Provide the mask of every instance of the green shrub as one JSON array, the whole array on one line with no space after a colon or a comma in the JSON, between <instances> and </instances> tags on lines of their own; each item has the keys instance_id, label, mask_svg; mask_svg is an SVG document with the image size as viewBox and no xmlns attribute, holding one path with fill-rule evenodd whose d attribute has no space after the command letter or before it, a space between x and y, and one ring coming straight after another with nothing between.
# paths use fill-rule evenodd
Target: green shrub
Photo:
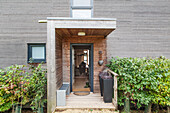
<instances>
[{"instance_id":1,"label":"green shrub","mask_svg":"<svg viewBox=\"0 0 170 113\"><path fill-rule=\"evenodd\" d=\"M166 105L170 106L170 60L165 58L166 57L154 58L125 58L115 57L117 58L112 58L110 64L107 65L111 70L119 74L118 81L118 103L120 106L124 105L124 101L130 94L130 99L133 104L139 108L143 105L148 105L150 102L155 104Z\"/></svg>"},{"instance_id":2,"label":"green shrub","mask_svg":"<svg viewBox=\"0 0 170 113\"><path fill-rule=\"evenodd\" d=\"M44 70L41 68L41 64L40 64L36 67L32 67L32 76L30 76L30 85L28 87L30 90L29 91L31 102L31 107L33 111L40 111L38 110L42 107L44 107L44 105L47 101L47 100L43 98L46 92L46 86L47 82L46 75L46 70Z\"/></svg>"},{"instance_id":3,"label":"green shrub","mask_svg":"<svg viewBox=\"0 0 170 113\"><path fill-rule=\"evenodd\" d=\"M40 103L44 103L45 101L41 98L44 96L45 92L46 81L47 81L45 76L46 74L46 70L42 70L41 65L40 63L38 66L39 67L35 67L29 66L32 67L28 70L24 69L25 68L30 68L24 65L13 65L4 69L0 69L0 112L3 112L8 110L17 105L21 105L20 106L24 105L29 102L31 102L31 106L39 105Z\"/></svg>"},{"instance_id":4,"label":"green shrub","mask_svg":"<svg viewBox=\"0 0 170 113\"><path fill-rule=\"evenodd\" d=\"M27 77L26 73L23 68L26 66L18 65L13 65L5 69L0 71L0 85L0 111L5 111L9 109L15 104L21 104L23 105L29 101L28 99L27 88Z\"/></svg>"}]
</instances>

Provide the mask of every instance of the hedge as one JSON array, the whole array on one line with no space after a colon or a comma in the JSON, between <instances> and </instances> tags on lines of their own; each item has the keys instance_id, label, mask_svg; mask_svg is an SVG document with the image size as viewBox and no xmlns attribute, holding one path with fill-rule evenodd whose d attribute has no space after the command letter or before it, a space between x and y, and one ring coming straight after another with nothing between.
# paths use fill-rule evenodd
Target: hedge
<instances>
[{"instance_id":1,"label":"hedge","mask_svg":"<svg viewBox=\"0 0 170 113\"><path fill-rule=\"evenodd\" d=\"M137 107L139 108L144 105L149 105L147 104L151 103L164 106L170 106L170 59L164 58L166 57L161 56L160 58L145 58L147 57L141 58L126 58L116 57L111 59L109 64L107 66L113 71L119 74L118 81L118 103L119 107L124 105L124 100L129 97L131 102L132 103Z\"/></svg>"}]
</instances>

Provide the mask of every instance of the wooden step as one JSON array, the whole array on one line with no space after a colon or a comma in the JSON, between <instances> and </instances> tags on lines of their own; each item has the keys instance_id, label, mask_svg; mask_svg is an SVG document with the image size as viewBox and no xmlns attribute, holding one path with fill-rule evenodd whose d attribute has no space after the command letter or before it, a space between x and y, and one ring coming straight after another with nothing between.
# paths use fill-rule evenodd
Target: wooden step
<instances>
[{"instance_id":1,"label":"wooden step","mask_svg":"<svg viewBox=\"0 0 170 113\"><path fill-rule=\"evenodd\" d=\"M80 96L74 95L72 92L68 97L67 95L66 102L66 106L58 106L57 105L56 110L60 110L63 109L63 110L67 109L65 110L70 109L98 109L113 110L114 112L115 108L114 106L113 103L104 103L103 98L104 97L101 97L100 93L91 93L88 95L84 96Z\"/></svg>"}]
</instances>

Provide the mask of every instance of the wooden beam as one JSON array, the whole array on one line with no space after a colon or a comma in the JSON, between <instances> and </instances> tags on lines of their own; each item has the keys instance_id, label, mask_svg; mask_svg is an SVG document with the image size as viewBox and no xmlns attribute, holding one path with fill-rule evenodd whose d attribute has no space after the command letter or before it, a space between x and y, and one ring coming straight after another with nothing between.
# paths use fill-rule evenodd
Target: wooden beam
<instances>
[{"instance_id":1,"label":"wooden beam","mask_svg":"<svg viewBox=\"0 0 170 113\"><path fill-rule=\"evenodd\" d=\"M114 72L109 69L106 70L115 76L120 76L118 74Z\"/></svg>"},{"instance_id":2,"label":"wooden beam","mask_svg":"<svg viewBox=\"0 0 170 113\"><path fill-rule=\"evenodd\" d=\"M118 109L117 96L117 76L114 76L114 104L116 111Z\"/></svg>"},{"instance_id":3,"label":"wooden beam","mask_svg":"<svg viewBox=\"0 0 170 113\"><path fill-rule=\"evenodd\" d=\"M39 23L47 23L47 20L38 20Z\"/></svg>"},{"instance_id":4,"label":"wooden beam","mask_svg":"<svg viewBox=\"0 0 170 113\"><path fill-rule=\"evenodd\" d=\"M116 110L118 109L118 105L117 98L118 94L117 87L117 76L120 76L118 74L114 72L109 69L107 69L108 72L114 75L114 88L113 86L114 90L114 94L113 105L114 105Z\"/></svg>"},{"instance_id":5,"label":"wooden beam","mask_svg":"<svg viewBox=\"0 0 170 113\"><path fill-rule=\"evenodd\" d=\"M47 71L48 69L47 74L47 101L48 99L47 106L47 113L51 113L55 110L56 106L56 61L55 46L55 32L54 23L52 21L48 21L47 26Z\"/></svg>"}]
</instances>

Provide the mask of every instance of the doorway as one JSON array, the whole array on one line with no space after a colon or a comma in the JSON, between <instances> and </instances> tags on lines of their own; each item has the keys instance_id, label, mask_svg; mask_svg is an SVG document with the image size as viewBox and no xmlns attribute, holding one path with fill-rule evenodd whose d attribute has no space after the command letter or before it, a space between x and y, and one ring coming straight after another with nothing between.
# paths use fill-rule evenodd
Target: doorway
<instances>
[{"instance_id":1,"label":"doorway","mask_svg":"<svg viewBox=\"0 0 170 113\"><path fill-rule=\"evenodd\" d=\"M83 44L71 43L70 46L70 88L71 92L75 92L77 91L81 92L86 91L93 92L93 44Z\"/></svg>"}]
</instances>

